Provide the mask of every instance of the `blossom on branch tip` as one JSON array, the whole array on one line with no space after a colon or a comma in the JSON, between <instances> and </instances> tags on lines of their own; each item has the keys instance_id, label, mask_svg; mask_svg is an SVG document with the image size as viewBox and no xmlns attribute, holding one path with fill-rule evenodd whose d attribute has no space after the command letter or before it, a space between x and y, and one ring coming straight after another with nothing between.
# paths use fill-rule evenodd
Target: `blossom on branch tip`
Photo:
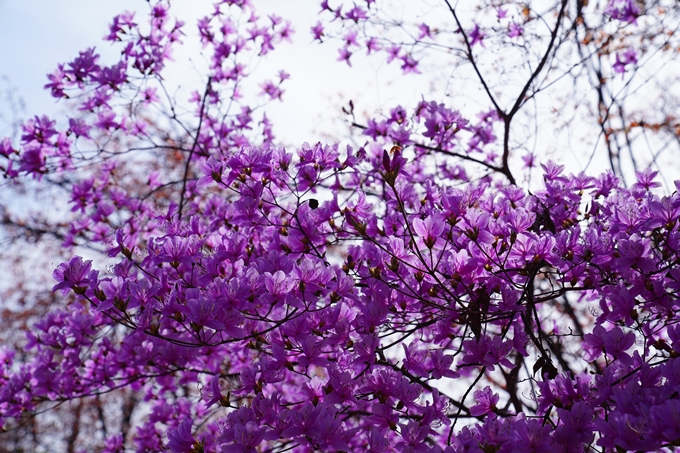
<instances>
[{"instance_id":1,"label":"blossom on branch tip","mask_svg":"<svg viewBox=\"0 0 680 453\"><path fill-rule=\"evenodd\" d=\"M616 60L613 66L616 73L622 74L626 72L626 65L634 65L638 62L636 49L632 48L628 48L625 52L621 53L617 53L615 57Z\"/></svg>"},{"instance_id":2,"label":"blossom on branch tip","mask_svg":"<svg viewBox=\"0 0 680 453\"><path fill-rule=\"evenodd\" d=\"M372 52L376 52L382 49L382 48L378 41L376 37L370 37L367 41L366 39L365 45L367 50L367 54L371 54Z\"/></svg>"},{"instance_id":3,"label":"blossom on branch tip","mask_svg":"<svg viewBox=\"0 0 680 453\"><path fill-rule=\"evenodd\" d=\"M190 419L186 419L179 424L176 428L168 433L168 437L169 441L167 447L172 453L195 453L200 450L196 447L200 445L196 440L191 432L192 422Z\"/></svg>"},{"instance_id":4,"label":"blossom on branch tip","mask_svg":"<svg viewBox=\"0 0 680 453\"><path fill-rule=\"evenodd\" d=\"M508 29L508 37L513 38L517 38L523 35L524 31L523 27L519 24L513 22L509 24Z\"/></svg>"},{"instance_id":5,"label":"blossom on branch tip","mask_svg":"<svg viewBox=\"0 0 680 453\"><path fill-rule=\"evenodd\" d=\"M477 402L478 403L470 408L470 414L474 416L480 416L492 413L496 411L496 405L500 398L498 394L494 393L488 385L482 390L478 390L474 392L474 397Z\"/></svg>"},{"instance_id":6,"label":"blossom on branch tip","mask_svg":"<svg viewBox=\"0 0 680 453\"><path fill-rule=\"evenodd\" d=\"M485 47L484 43L483 41L486 36L480 29L478 25L476 23L475 26L473 30L469 33L469 39L470 39L469 43L470 47L472 47L477 44L479 44L483 47Z\"/></svg>"},{"instance_id":7,"label":"blossom on branch tip","mask_svg":"<svg viewBox=\"0 0 680 453\"><path fill-rule=\"evenodd\" d=\"M444 242L441 236L445 229L446 224L441 216L429 216L425 219L415 218L413 221L413 229L427 248L431 249L435 247L435 245L440 245Z\"/></svg>"},{"instance_id":8,"label":"blossom on branch tip","mask_svg":"<svg viewBox=\"0 0 680 453\"><path fill-rule=\"evenodd\" d=\"M608 331L603 326L599 325L593 329L593 333L584 335L585 348L588 354L587 360L591 361L596 359L604 352L608 355L626 365L632 365L632 357L625 352L635 343L635 335L631 332L624 333L622 329L617 326Z\"/></svg>"},{"instance_id":9,"label":"blossom on branch tip","mask_svg":"<svg viewBox=\"0 0 680 453\"><path fill-rule=\"evenodd\" d=\"M426 37L431 39L432 37L432 33L430 28L427 24L423 23L421 23L418 27L419 32L418 37L419 41Z\"/></svg>"},{"instance_id":10,"label":"blossom on branch tip","mask_svg":"<svg viewBox=\"0 0 680 453\"><path fill-rule=\"evenodd\" d=\"M68 264L64 263L60 264L53 272L53 278L59 283L52 288L52 293L61 289L63 294L67 294L71 288L78 294L84 294L85 290L89 284L91 274L92 260L83 261L82 257L74 256Z\"/></svg>"},{"instance_id":11,"label":"blossom on branch tip","mask_svg":"<svg viewBox=\"0 0 680 453\"><path fill-rule=\"evenodd\" d=\"M339 49L339 56L336 61L344 61L348 64L347 65L351 67L350 57L351 57L353 52L349 51L349 46L346 45L346 46Z\"/></svg>"},{"instance_id":12,"label":"blossom on branch tip","mask_svg":"<svg viewBox=\"0 0 680 453\"><path fill-rule=\"evenodd\" d=\"M406 54L401 57L402 63L401 68L404 74L412 73L419 74L422 72L418 68L418 62L410 55Z\"/></svg>"},{"instance_id":13,"label":"blossom on branch tip","mask_svg":"<svg viewBox=\"0 0 680 453\"><path fill-rule=\"evenodd\" d=\"M396 45L392 45L392 46L385 50L388 54L387 63L391 63L394 60L400 56L401 52L401 47L400 47Z\"/></svg>"},{"instance_id":14,"label":"blossom on branch tip","mask_svg":"<svg viewBox=\"0 0 680 453\"><path fill-rule=\"evenodd\" d=\"M605 9L605 13L609 15L613 19L619 20L635 24L637 23L637 17L640 15L640 11L634 0L609 0Z\"/></svg>"}]
</instances>

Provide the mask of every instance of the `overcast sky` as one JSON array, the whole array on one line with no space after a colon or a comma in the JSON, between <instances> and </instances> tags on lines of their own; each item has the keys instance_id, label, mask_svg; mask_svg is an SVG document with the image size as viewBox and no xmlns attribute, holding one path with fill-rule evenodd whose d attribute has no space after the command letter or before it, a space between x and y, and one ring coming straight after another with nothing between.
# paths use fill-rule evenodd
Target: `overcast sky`
<instances>
[{"instance_id":1,"label":"overcast sky","mask_svg":"<svg viewBox=\"0 0 680 453\"><path fill-rule=\"evenodd\" d=\"M273 12L293 21L295 31L294 44L284 44L268 56L258 69L262 75L283 69L292 75L285 88L284 103L272 106L269 112L275 126L276 135L287 144L297 145L305 141L313 142L327 138L324 134L342 134L337 119L341 100L353 100L367 110L394 106L397 94L403 100L412 102L418 99L424 88L418 86L419 77L402 77L397 66L386 66L383 58L369 59L358 55L353 58L353 69L337 62L337 46L313 44L309 27L317 22L318 4L317 0L255 0L259 11L266 13ZM46 75L54 70L58 63L70 61L83 49L96 46L104 61L115 58L111 43L101 41L113 16L125 10L137 10L140 18L148 9L146 0L0 0L0 76L7 76L10 85L26 103L25 117L40 114L56 115L66 107L58 103L42 88L47 81ZM172 11L186 22L187 43L194 42L196 18L206 14L213 2L205 0L175 0L172 5ZM176 54L178 62L201 50L197 45L193 47L185 46ZM9 107L5 101L0 110L7 117ZM0 135L7 135L7 124L0 126ZM0 86L4 91L9 85L3 81Z\"/></svg>"}]
</instances>

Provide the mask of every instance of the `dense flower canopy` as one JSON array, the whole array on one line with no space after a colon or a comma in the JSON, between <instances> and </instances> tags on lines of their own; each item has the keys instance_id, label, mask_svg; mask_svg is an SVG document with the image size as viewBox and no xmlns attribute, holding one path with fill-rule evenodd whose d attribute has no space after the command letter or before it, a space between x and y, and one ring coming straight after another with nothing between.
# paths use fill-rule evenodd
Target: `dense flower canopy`
<instances>
[{"instance_id":1,"label":"dense flower canopy","mask_svg":"<svg viewBox=\"0 0 680 453\"><path fill-rule=\"evenodd\" d=\"M463 57L475 68L489 106L473 118L440 99L429 99L363 120L355 115L353 103L343 109L363 141L350 145L305 143L293 150L278 145L266 114L239 93L250 75L249 61L266 55L292 34L291 24L276 16L259 17L249 1L222 1L198 25L199 37L211 57L204 84L180 110L161 77L173 50L185 38L184 27L165 2L152 2L147 20L127 12L114 18L107 40L121 44L121 60L107 66L91 47L50 75L47 87L56 98L73 100L73 116L56 120L40 116L25 122L19 142L4 138L0 146L3 172L12 180L31 178L68 188L73 216L60 238L65 248L87 244L111 261L106 269L77 254L55 268L53 291L60 301L26 331L25 353L6 348L0 352L0 422L10 434L40 413L75 400L101 406L113 394L132 404L122 415L100 415L104 430L84 450L110 452L419 452L670 451L680 443L680 317L680 183L663 195L656 170L639 168L628 186L622 181L620 153L607 147L612 168L597 175L567 173L563 164L513 147L512 128L527 102L552 83L540 72L555 67L558 42L569 38L568 23L582 24L598 13L608 26L634 29L651 10L632 0L612 0L584 14L587 3L562 0L551 5L547 33L538 40L545 48L516 99L508 104L485 83L472 53L537 34L534 9L512 13L520 4L481 3L500 25L493 28L480 21L463 26L455 6L445 1ZM419 74L420 52L446 31L418 23L408 43L372 34L370 26L395 26L379 20L380 4L321 4L323 20L311 28L313 39L339 42L340 64L348 64L361 46L399 64L405 74ZM631 48L613 53L609 73L619 81L638 64L641 51ZM288 75L283 70L272 80L259 81L264 98L280 101ZM541 188L531 190L518 176L540 173ZM619 133L600 116L607 140ZM112 419L122 428L107 430L104 421ZM68 448L81 441L76 428ZM135 406L137 426L129 427Z\"/></svg>"}]
</instances>

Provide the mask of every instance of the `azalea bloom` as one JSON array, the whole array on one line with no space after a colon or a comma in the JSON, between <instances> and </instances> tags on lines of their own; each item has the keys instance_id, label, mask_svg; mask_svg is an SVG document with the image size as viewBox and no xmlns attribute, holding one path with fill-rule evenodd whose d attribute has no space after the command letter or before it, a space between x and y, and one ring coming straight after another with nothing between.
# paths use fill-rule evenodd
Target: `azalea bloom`
<instances>
[{"instance_id":1,"label":"azalea bloom","mask_svg":"<svg viewBox=\"0 0 680 453\"><path fill-rule=\"evenodd\" d=\"M485 47L483 40L486 36L480 29L478 25L475 25L474 29L469 33L470 42L470 46L473 47L474 45L479 43L482 47Z\"/></svg>"}]
</instances>

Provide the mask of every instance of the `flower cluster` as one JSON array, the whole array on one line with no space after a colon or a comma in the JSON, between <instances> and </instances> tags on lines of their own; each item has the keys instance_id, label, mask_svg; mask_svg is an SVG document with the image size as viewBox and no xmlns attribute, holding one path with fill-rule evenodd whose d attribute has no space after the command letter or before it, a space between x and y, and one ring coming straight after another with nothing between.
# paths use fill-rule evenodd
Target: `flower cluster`
<instances>
[{"instance_id":1,"label":"flower cluster","mask_svg":"<svg viewBox=\"0 0 680 453\"><path fill-rule=\"evenodd\" d=\"M361 126L364 146L306 143L293 151L276 145L265 114L254 132L253 108L239 101L246 55L265 55L291 34L290 25L277 16L259 19L249 1L224 1L197 24L201 43L209 49L210 71L203 90L192 95L187 123L159 98L170 51L182 35L182 23L171 19L165 2L150 2L149 30L141 30L129 12L115 18L107 38L125 45L120 62L105 67L91 48L49 77L54 96L75 98L82 113L62 130L45 116L26 121L18 149L7 139L0 142L6 176L74 175L68 182L73 217L65 244L87 243L111 260L108 269L78 255L54 268L54 294L69 303L51 311L28 331L24 357L4 348L0 353L0 425L9 428L52 403L95 398L118 391L143 403L146 415L132 432L109 434L102 442L103 451L240 452L270 451L419 452L580 452L595 446L620 451L670 449L680 443L680 267L680 182L672 194L657 195L657 172L637 170L635 183L627 187L613 172L568 174L553 160L541 163L542 188L531 191L517 185L509 166L509 126L521 103L505 111L497 104L472 119L442 102L422 100L413 110L399 106ZM322 11L355 26L370 19L374 2L346 9L322 1ZM144 119L151 106L168 109L167 118L185 131L166 135ZM475 25L466 36L469 55L491 41L494 31ZM280 99L287 72L259 85L268 100ZM347 62L361 44L354 28L347 27L340 59ZM396 45L384 51L404 62L406 72L418 72L413 56ZM141 173L111 157L138 149ZM470 179L459 164L470 161L488 174ZM520 39L525 29L501 22L506 39ZM435 29L421 23L418 40L434 39ZM635 64L635 51L617 59L621 65ZM319 41L326 36L321 23L312 30ZM507 20L507 10L496 9L496 21ZM381 47L376 40L365 44L372 53ZM83 152L82 144L97 145L97 151Z\"/></svg>"},{"instance_id":2,"label":"flower cluster","mask_svg":"<svg viewBox=\"0 0 680 453\"><path fill-rule=\"evenodd\" d=\"M475 450L480 445L506 445L523 439L531 445L577 451L597 437L597 445L639 449L656 448L677 440L671 414L676 408L676 331L671 326L677 311L679 277L672 264L678 259L680 200L678 194L661 199L642 186L627 190L606 174L596 179L581 175L565 177L557 164L545 164L545 189L532 195L518 188L494 189L483 183L454 188L412 179L415 169L397 152L362 161L349 147L343 156L335 146L304 145L294 158L282 149L248 148L214 157L205 166L206 181L181 218L175 206L155 218L163 234L151 238L143 251L120 232L117 264L110 275L101 275L78 256L55 270L56 290L72 290L83 303L78 310L57 311L35 326L28 345L37 353L33 361L5 371L2 387L2 417L12 417L32 408L42 399L74 398L121 386L135 386L156 394L152 418L169 429L169 448L177 453L222 446L229 451L247 451L265 442L332 451L365 450L382 438L402 452L411 448ZM582 339L590 366L578 366L578 357L555 348L560 334L534 322L537 316L562 297L565 311L576 293L600 302L595 328ZM528 377L540 390L535 400L537 415L550 418L553 427L525 417L533 402L515 400L509 408L489 387L473 392L476 404L447 391L438 382L460 382L495 371L517 374L524 363L535 370ZM203 401L179 400L164 412L165 397L184 381L205 384ZM451 436L449 428L463 414L483 421ZM150 426L135 433L138 444L151 445L160 434ZM343 264L329 263L333 247L351 240ZM116 323L126 327L125 336L116 342L102 333ZM322 202L304 198L332 186L334 197ZM211 430L194 433L190 419L210 421Z\"/></svg>"}]
</instances>

